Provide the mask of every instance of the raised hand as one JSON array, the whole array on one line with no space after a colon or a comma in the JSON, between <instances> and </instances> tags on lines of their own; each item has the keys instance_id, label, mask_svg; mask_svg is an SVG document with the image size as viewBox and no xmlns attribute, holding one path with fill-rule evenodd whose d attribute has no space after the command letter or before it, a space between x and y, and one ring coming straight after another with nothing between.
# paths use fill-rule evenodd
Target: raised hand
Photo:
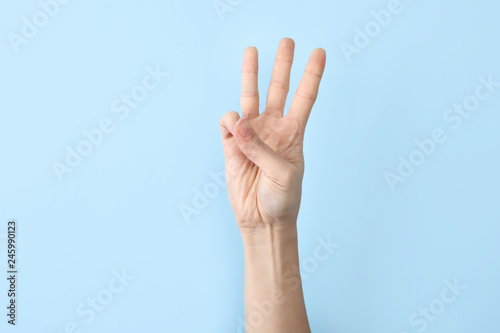
<instances>
[{"instance_id":1,"label":"raised hand","mask_svg":"<svg viewBox=\"0 0 500 333\"><path fill-rule=\"evenodd\" d=\"M236 111L227 112L220 120L220 126L225 159L226 179L229 198L237 222L242 233L266 226L278 226L295 225L301 198L301 187L304 170L303 141L306 124L317 96L321 78L325 67L326 53L322 48L313 51L292 101L290 109L284 117L285 103L289 89L290 73L292 65L295 45L293 39L283 39L280 43L276 56L264 111L259 114L258 69L258 53L256 48L250 47L245 50L243 60L241 99L242 118Z\"/></svg>"}]
</instances>

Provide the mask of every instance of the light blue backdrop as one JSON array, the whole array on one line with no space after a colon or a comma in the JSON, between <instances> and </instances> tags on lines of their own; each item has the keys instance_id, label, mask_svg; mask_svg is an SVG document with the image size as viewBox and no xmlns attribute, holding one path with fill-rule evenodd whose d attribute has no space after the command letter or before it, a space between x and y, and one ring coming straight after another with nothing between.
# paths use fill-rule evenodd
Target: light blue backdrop
<instances>
[{"instance_id":1,"label":"light blue backdrop","mask_svg":"<svg viewBox=\"0 0 500 333\"><path fill-rule=\"evenodd\" d=\"M265 96L277 45L282 36L294 38L297 44L291 86L294 92L311 50L321 46L327 50L327 65L319 96L308 125L305 144L306 170L300 220L300 252L308 313L313 332L451 332L491 332L496 330L500 300L499 238L500 228L500 148L500 49L498 42L500 4L494 1L367 0L349 1L293 1L231 0L214 1L85 1L25 0L4 2L0 14L1 97L0 142L2 160L0 170L0 269L5 272L7 219L16 218L19 224L19 261L17 327L8 326L5 306L0 327L7 332L241 332L243 310L243 262L241 241L223 185L217 177L224 167L217 120L227 111L239 109L240 68L244 47L252 45L260 49L260 95ZM328 241L336 244L325 261L314 256L315 248ZM0 304L7 305L7 283L3 283ZM124 101L132 93L135 101Z\"/></svg>"}]
</instances>

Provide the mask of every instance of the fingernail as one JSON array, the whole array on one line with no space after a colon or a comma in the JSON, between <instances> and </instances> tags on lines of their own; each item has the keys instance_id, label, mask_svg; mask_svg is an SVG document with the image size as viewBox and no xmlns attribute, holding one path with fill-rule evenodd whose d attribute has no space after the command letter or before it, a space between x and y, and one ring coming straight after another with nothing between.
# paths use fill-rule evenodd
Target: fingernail
<instances>
[{"instance_id":1,"label":"fingernail","mask_svg":"<svg viewBox=\"0 0 500 333\"><path fill-rule=\"evenodd\" d=\"M241 118L238 130L243 137L246 138L250 137L250 136L252 133L252 129L247 119L245 118Z\"/></svg>"}]
</instances>

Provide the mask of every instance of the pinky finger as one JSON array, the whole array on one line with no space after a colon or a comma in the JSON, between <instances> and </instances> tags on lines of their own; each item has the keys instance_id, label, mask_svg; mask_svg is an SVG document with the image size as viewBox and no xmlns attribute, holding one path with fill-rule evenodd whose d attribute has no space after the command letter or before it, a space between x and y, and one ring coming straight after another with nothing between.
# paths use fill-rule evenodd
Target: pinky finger
<instances>
[{"instance_id":1,"label":"pinky finger","mask_svg":"<svg viewBox=\"0 0 500 333\"><path fill-rule=\"evenodd\" d=\"M233 133L234 126L236 123L240 118L239 114L235 111L230 111L222 116L219 122L219 124L221 132L221 137L223 141L223 142L227 139L233 136L234 131Z\"/></svg>"}]
</instances>

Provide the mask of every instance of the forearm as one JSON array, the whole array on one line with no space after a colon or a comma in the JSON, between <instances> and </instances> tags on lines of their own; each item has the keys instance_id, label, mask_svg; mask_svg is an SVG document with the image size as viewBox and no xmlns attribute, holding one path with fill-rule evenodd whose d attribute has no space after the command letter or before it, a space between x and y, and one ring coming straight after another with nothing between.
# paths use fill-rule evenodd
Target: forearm
<instances>
[{"instance_id":1,"label":"forearm","mask_svg":"<svg viewBox=\"0 0 500 333\"><path fill-rule=\"evenodd\" d=\"M246 331L252 333L265 333L269 332L278 333L284 332L291 333L299 333L310 332L304 302L299 268L297 234L297 230L294 222L292 226L274 227L269 226L257 231L242 232L245 258L245 311Z\"/></svg>"}]
</instances>

